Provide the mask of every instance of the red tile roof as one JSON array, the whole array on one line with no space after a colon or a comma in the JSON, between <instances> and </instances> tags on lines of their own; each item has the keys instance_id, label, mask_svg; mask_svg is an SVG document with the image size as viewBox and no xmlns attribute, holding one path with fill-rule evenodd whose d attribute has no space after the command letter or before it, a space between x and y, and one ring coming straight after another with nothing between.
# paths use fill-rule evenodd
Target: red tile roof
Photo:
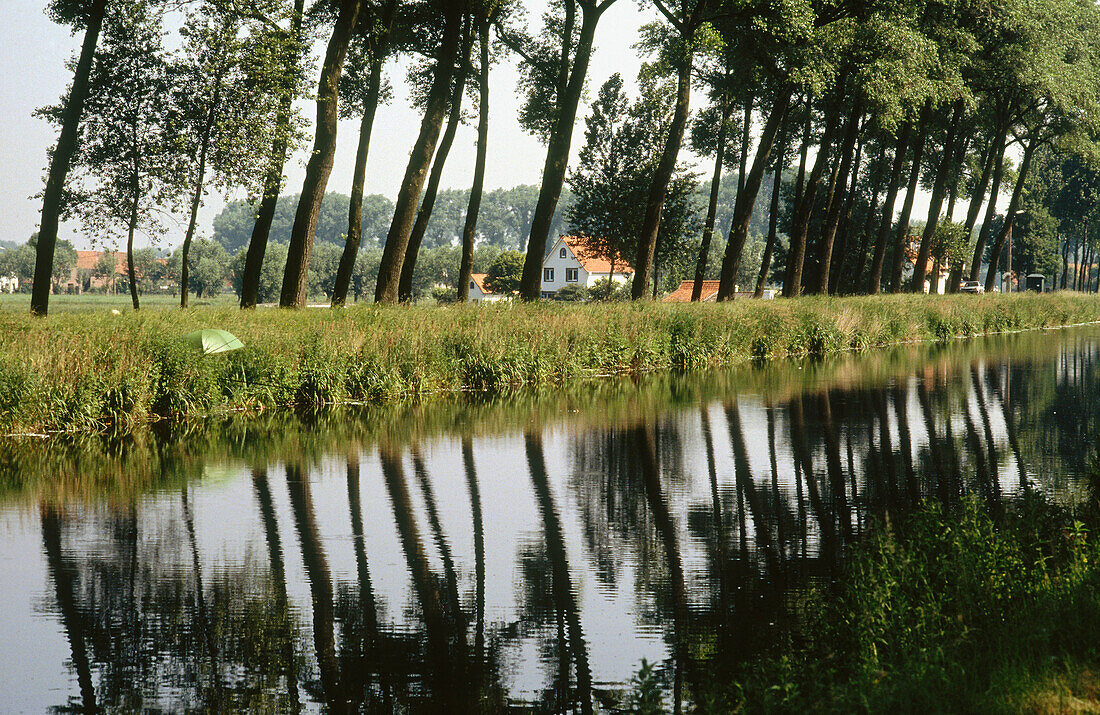
<instances>
[{"instance_id":1,"label":"red tile roof","mask_svg":"<svg viewBox=\"0 0 1100 715\"><path fill-rule=\"evenodd\" d=\"M694 286L694 281L690 280L684 280L676 290L663 299L664 302L690 302ZM720 283L720 280L703 280L700 298L701 302L715 302Z\"/></svg>"},{"instance_id":2,"label":"red tile roof","mask_svg":"<svg viewBox=\"0 0 1100 715\"><path fill-rule=\"evenodd\" d=\"M589 273L610 273L612 265L608 258L597 251L594 246L589 246L590 240L584 237L572 236L561 236L562 240L570 249L584 270ZM615 273L632 274L634 270L628 261L620 255L615 259Z\"/></svg>"},{"instance_id":3,"label":"red tile roof","mask_svg":"<svg viewBox=\"0 0 1100 715\"><path fill-rule=\"evenodd\" d=\"M487 277L487 273L471 273L471 278L479 290L484 294L493 294L493 291L486 286L485 281Z\"/></svg>"},{"instance_id":4,"label":"red tile roof","mask_svg":"<svg viewBox=\"0 0 1100 715\"><path fill-rule=\"evenodd\" d=\"M104 252L100 251L87 251L77 250L77 263L76 268L91 271L95 268ZM120 274L126 274L128 265L125 251L120 251L115 253L116 259L116 272Z\"/></svg>"}]
</instances>

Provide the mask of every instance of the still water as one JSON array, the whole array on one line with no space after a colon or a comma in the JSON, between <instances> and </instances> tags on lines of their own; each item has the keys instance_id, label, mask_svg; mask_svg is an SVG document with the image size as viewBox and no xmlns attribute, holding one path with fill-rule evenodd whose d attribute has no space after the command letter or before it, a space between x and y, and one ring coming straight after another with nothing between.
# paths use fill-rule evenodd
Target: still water
<instances>
[{"instance_id":1,"label":"still water","mask_svg":"<svg viewBox=\"0 0 1100 715\"><path fill-rule=\"evenodd\" d=\"M798 594L836 578L853 543L891 518L928 500L953 503L970 494L995 511L1027 489L1070 504L1088 498L1098 412L1100 330L1024 334L936 347L891 350L819 363L791 362L727 371L586 383L510 396L459 398L410 407L218 418L132 434L0 441L0 711L64 710L448 711L592 712L616 708L644 660L655 665L668 704L690 699L691 677L768 652L797 612Z\"/></svg>"}]
</instances>

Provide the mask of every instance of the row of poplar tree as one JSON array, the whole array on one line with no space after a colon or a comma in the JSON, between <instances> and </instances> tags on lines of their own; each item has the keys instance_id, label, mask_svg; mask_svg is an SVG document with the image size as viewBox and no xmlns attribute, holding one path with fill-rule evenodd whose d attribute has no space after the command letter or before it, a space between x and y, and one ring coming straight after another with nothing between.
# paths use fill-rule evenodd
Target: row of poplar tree
<instances>
[{"instance_id":1,"label":"row of poplar tree","mask_svg":"<svg viewBox=\"0 0 1100 715\"><path fill-rule=\"evenodd\" d=\"M579 204L607 197L597 174L627 172L644 180L617 203L574 209L573 225L633 260L633 298L645 297L690 176L680 152L688 142L714 160L713 186L697 258L697 291L709 257L723 167L739 163L738 184L720 274L719 299L732 299L752 216L768 171L779 188L791 156L799 155L788 219L783 294L920 290L936 262L951 262L950 284L977 277L984 256L994 267L1020 213L1031 166L1053 154L1095 155L1100 108L1100 8L1088 0L648 0L656 19L643 27L636 47L649 58L639 82L666 92L665 108L642 142L649 150L602 157L597 153L638 126L615 81L603 86L593 108L582 165L570 179ZM527 238L521 297L538 298L542 261L567 174L573 132L599 23L616 0L551 0L533 28L520 0L319 0L308 9L303 0L50 0L52 14L85 34L70 91L58 106L41 110L61 127L44 193L31 311L45 315L59 217L76 214L91 226L122 231L131 253L134 232L181 203L189 207L180 292L187 305L187 254L204 192L243 186L259 199L242 275L241 307L252 308L288 152L304 138L293 104L309 90L308 49L316 37L328 37L317 80L315 133L290 237L279 301L284 308L303 305L317 218L334 160L338 118L357 118L360 124L346 242L331 298L335 306L344 303L361 236L363 186L376 108L390 93L382 72L401 57L414 57L408 77L422 116L384 242L374 299L385 304L407 298L416 258L466 94L477 101L477 152L461 242L459 300L468 290L489 138L489 75L493 62L509 52L520 65L521 125L545 143L545 163ZM758 285L762 287L776 249L779 190L774 190ZM930 192L930 206L919 238L909 236L914 199L921 186ZM166 50L164 24L167 12L182 18L179 48ZM946 221L959 198L969 198L962 226ZM709 105L692 117L691 90L705 91ZM1003 221L992 221L1001 192L1011 195ZM972 251L970 240L984 205L987 210Z\"/></svg>"}]
</instances>

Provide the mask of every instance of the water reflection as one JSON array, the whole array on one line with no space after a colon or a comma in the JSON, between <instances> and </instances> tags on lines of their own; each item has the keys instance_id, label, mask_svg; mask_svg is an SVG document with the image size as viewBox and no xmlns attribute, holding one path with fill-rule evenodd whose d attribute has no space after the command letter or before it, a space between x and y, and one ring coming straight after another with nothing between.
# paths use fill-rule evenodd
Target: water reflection
<instances>
[{"instance_id":1,"label":"water reflection","mask_svg":"<svg viewBox=\"0 0 1100 715\"><path fill-rule=\"evenodd\" d=\"M810 586L827 588L841 572L852 543L928 499L952 504L969 494L980 496L995 516L1023 490L1038 489L1066 501L1089 497L1084 471L1097 416L1096 334L1064 333L877 356L869 359L664 378L636 385L593 384L596 398L579 406L576 397L512 397L495 406L447 404L417 412L381 411L216 422L201 428L11 449L0 459L5 471L1 534L36 533L45 583L8 588L9 598L28 605L34 629L62 637L67 656L41 665L62 680L65 702L39 702L28 687L18 702L81 712L158 709L372 712L498 712L512 709L590 713L620 706L643 657L656 663L667 709L676 712L707 702L708 692L731 668L800 636L800 600ZM20 646L8 646L0 661L18 656ZM21 519L32 505L38 520Z\"/></svg>"}]
</instances>

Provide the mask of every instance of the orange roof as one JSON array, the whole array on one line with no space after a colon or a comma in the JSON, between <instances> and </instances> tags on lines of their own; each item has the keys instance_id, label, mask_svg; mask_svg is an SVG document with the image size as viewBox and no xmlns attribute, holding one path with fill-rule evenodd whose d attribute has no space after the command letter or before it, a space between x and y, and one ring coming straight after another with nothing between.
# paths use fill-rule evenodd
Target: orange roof
<instances>
[{"instance_id":1,"label":"orange roof","mask_svg":"<svg viewBox=\"0 0 1100 715\"><path fill-rule=\"evenodd\" d=\"M676 290L663 299L664 302L690 302L694 286L694 281L690 280L684 280ZM715 302L720 283L720 280L703 280L700 297L701 302Z\"/></svg>"},{"instance_id":2,"label":"orange roof","mask_svg":"<svg viewBox=\"0 0 1100 715\"><path fill-rule=\"evenodd\" d=\"M103 251L87 251L77 250L77 268L92 271L95 267L103 255ZM122 274L126 273L128 265L125 252L120 251L115 253L116 259L116 272Z\"/></svg>"},{"instance_id":3,"label":"orange roof","mask_svg":"<svg viewBox=\"0 0 1100 715\"><path fill-rule=\"evenodd\" d=\"M588 238L575 236L562 236L561 240L568 246L584 270L589 273L610 273L612 265L607 257L598 252L594 245L590 247ZM635 271L626 259L619 255L615 260L615 272L629 274Z\"/></svg>"},{"instance_id":4,"label":"orange roof","mask_svg":"<svg viewBox=\"0 0 1100 715\"><path fill-rule=\"evenodd\" d=\"M76 269L81 270L93 271L103 255L104 251L86 251L78 250ZM129 263L128 263L125 251L117 251L115 254L116 260L115 273L119 275L127 275ZM167 265L167 259L159 258L155 260L162 265Z\"/></svg>"},{"instance_id":5,"label":"orange roof","mask_svg":"<svg viewBox=\"0 0 1100 715\"><path fill-rule=\"evenodd\" d=\"M484 294L493 294L492 290L487 288L485 281L487 277L487 273L471 273L471 278L479 290Z\"/></svg>"}]
</instances>

